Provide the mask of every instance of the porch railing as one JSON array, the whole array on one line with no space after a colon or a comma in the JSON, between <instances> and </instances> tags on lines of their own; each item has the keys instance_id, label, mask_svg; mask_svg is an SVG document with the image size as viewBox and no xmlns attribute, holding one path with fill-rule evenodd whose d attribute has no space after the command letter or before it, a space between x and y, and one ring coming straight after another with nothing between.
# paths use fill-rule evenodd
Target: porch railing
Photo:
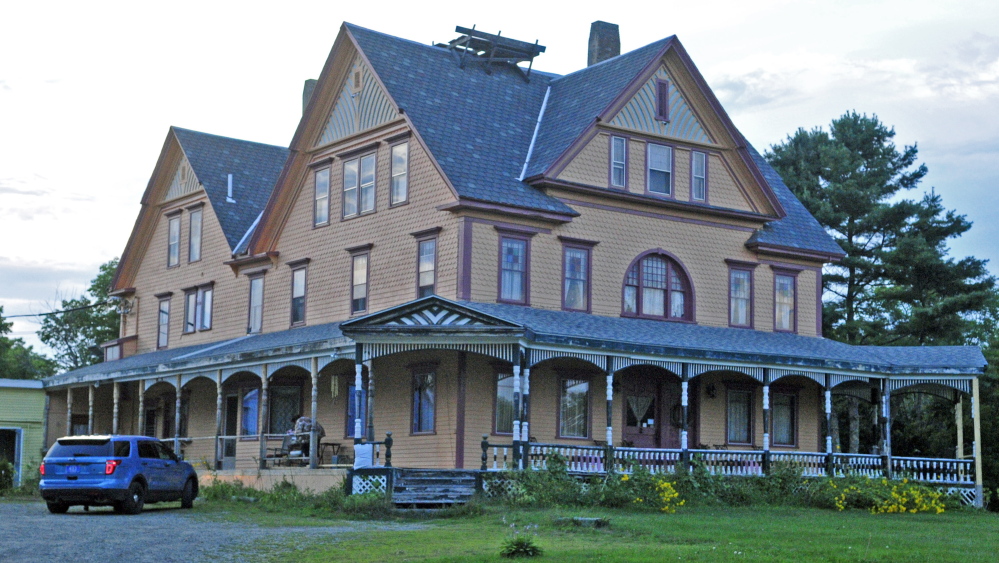
<instances>
[{"instance_id":1,"label":"porch railing","mask_svg":"<svg viewBox=\"0 0 999 563\"><path fill-rule=\"evenodd\" d=\"M969 485L974 484L974 474L973 459L949 459L925 458L891 457L891 472L894 478L908 478L915 481L932 483Z\"/></svg>"},{"instance_id":2,"label":"porch railing","mask_svg":"<svg viewBox=\"0 0 999 563\"><path fill-rule=\"evenodd\" d=\"M636 467L641 467L652 473L671 473L676 471L676 466L681 460L682 450L623 447L613 448L614 461L614 470L621 473L632 473Z\"/></svg>"},{"instance_id":3,"label":"porch railing","mask_svg":"<svg viewBox=\"0 0 999 563\"><path fill-rule=\"evenodd\" d=\"M763 475L764 451L736 451L690 450L691 459L701 462L710 473L731 476Z\"/></svg>"},{"instance_id":4,"label":"porch railing","mask_svg":"<svg viewBox=\"0 0 999 563\"><path fill-rule=\"evenodd\" d=\"M872 477L881 477L885 476L884 457L878 455L866 454L839 453L832 455L833 475L837 477L842 477L848 475L858 475Z\"/></svg>"},{"instance_id":5,"label":"porch railing","mask_svg":"<svg viewBox=\"0 0 999 563\"><path fill-rule=\"evenodd\" d=\"M827 455L823 453L801 452L771 452L770 453L770 464L789 464L800 470L803 476L810 477L822 477L826 475L827 471Z\"/></svg>"}]
</instances>

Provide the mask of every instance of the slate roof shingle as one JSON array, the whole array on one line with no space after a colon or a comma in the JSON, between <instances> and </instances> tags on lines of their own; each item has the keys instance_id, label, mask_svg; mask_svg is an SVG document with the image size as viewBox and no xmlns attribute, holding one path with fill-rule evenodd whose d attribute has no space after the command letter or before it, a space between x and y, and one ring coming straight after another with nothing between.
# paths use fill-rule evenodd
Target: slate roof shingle
<instances>
[{"instance_id":1,"label":"slate roof shingle","mask_svg":"<svg viewBox=\"0 0 999 563\"><path fill-rule=\"evenodd\" d=\"M287 148L214 135L176 127L172 128L196 176L205 189L231 250L235 252L239 243L264 208L290 152ZM227 202L228 174L233 174L233 203Z\"/></svg>"}]
</instances>

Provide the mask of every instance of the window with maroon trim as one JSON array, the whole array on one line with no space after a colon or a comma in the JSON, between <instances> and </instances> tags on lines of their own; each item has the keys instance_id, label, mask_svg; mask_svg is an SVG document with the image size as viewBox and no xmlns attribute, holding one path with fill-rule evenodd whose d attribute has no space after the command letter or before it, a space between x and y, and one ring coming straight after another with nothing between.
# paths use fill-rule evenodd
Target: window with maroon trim
<instances>
[{"instance_id":1,"label":"window with maroon trim","mask_svg":"<svg viewBox=\"0 0 999 563\"><path fill-rule=\"evenodd\" d=\"M726 422L726 443L748 445L752 443L753 435L753 390L746 388L738 388L727 387L726 392L727 409Z\"/></svg>"},{"instance_id":2,"label":"window with maroon trim","mask_svg":"<svg viewBox=\"0 0 999 563\"><path fill-rule=\"evenodd\" d=\"M669 93L669 82L664 80L658 80L656 84L656 119L663 122L670 122Z\"/></svg>"},{"instance_id":3,"label":"window with maroon trim","mask_svg":"<svg viewBox=\"0 0 999 563\"><path fill-rule=\"evenodd\" d=\"M771 438L774 446L782 446L793 447L797 445L797 439L798 402L796 393L775 391L771 393Z\"/></svg>"},{"instance_id":4,"label":"window with maroon trim","mask_svg":"<svg viewBox=\"0 0 999 563\"><path fill-rule=\"evenodd\" d=\"M351 309L351 313L363 312L367 310L368 291L368 271L369 253L361 253L352 255Z\"/></svg>"},{"instance_id":5,"label":"window with maroon trim","mask_svg":"<svg viewBox=\"0 0 999 563\"><path fill-rule=\"evenodd\" d=\"M627 141L624 137L611 136L611 163L610 178L612 187L626 187L627 151Z\"/></svg>"},{"instance_id":6,"label":"window with maroon trim","mask_svg":"<svg viewBox=\"0 0 999 563\"><path fill-rule=\"evenodd\" d=\"M529 243L528 238L523 238L511 236L500 236L500 262L499 301L521 304L527 303L528 285Z\"/></svg>"},{"instance_id":7,"label":"window with maroon trim","mask_svg":"<svg viewBox=\"0 0 999 563\"><path fill-rule=\"evenodd\" d=\"M159 299L157 329L157 348L165 348L168 346L169 328L170 303L169 297Z\"/></svg>"},{"instance_id":8,"label":"window with maroon trim","mask_svg":"<svg viewBox=\"0 0 999 563\"><path fill-rule=\"evenodd\" d=\"M412 434L433 433L435 429L436 378L436 368L431 367L413 368L413 395L412 418Z\"/></svg>"},{"instance_id":9,"label":"window with maroon trim","mask_svg":"<svg viewBox=\"0 0 999 563\"><path fill-rule=\"evenodd\" d=\"M247 333L258 333L262 331L263 311L263 292L264 280L262 275L258 275L250 278L249 305Z\"/></svg>"},{"instance_id":10,"label":"window with maroon trim","mask_svg":"<svg viewBox=\"0 0 999 563\"><path fill-rule=\"evenodd\" d=\"M796 330L796 312L795 308L796 298L796 276L789 274L775 273L774 282L774 292L775 314L774 329L777 331L787 331L792 332Z\"/></svg>"},{"instance_id":11,"label":"window with maroon trim","mask_svg":"<svg viewBox=\"0 0 999 563\"><path fill-rule=\"evenodd\" d=\"M590 380L584 379L562 378L560 382L559 423L559 437L566 438L589 438L589 400Z\"/></svg>"},{"instance_id":12,"label":"window with maroon trim","mask_svg":"<svg viewBox=\"0 0 999 563\"><path fill-rule=\"evenodd\" d=\"M707 156L704 152L692 151L691 156L691 199L697 201L706 201L707 180Z\"/></svg>"},{"instance_id":13,"label":"window with maroon trim","mask_svg":"<svg viewBox=\"0 0 999 563\"><path fill-rule=\"evenodd\" d=\"M343 175L343 217L346 218L375 211L375 176L376 154L370 154L361 157L345 161Z\"/></svg>"},{"instance_id":14,"label":"window with maroon trim","mask_svg":"<svg viewBox=\"0 0 999 563\"><path fill-rule=\"evenodd\" d=\"M300 267L292 271L292 281L290 321L292 325L305 324L306 306L306 267Z\"/></svg>"},{"instance_id":15,"label":"window with maroon trim","mask_svg":"<svg viewBox=\"0 0 999 563\"><path fill-rule=\"evenodd\" d=\"M513 373L505 370L497 370L496 375L495 419L494 420L494 433L499 434L513 434L514 407L514 398Z\"/></svg>"},{"instance_id":16,"label":"window with maroon trim","mask_svg":"<svg viewBox=\"0 0 999 563\"><path fill-rule=\"evenodd\" d=\"M672 148L667 146L650 143L647 146L647 188L649 192L659 195L668 196L672 196L672 173L673 153Z\"/></svg>"},{"instance_id":17,"label":"window with maroon trim","mask_svg":"<svg viewBox=\"0 0 999 563\"><path fill-rule=\"evenodd\" d=\"M752 270L740 268L730 268L729 272L730 282L730 326L737 327L752 327Z\"/></svg>"},{"instance_id":18,"label":"window with maroon trim","mask_svg":"<svg viewBox=\"0 0 999 563\"><path fill-rule=\"evenodd\" d=\"M661 254L648 254L634 264L626 274L624 286L623 316L637 316L675 320L692 320L691 284L683 271L672 258Z\"/></svg>"},{"instance_id":19,"label":"window with maroon trim","mask_svg":"<svg viewBox=\"0 0 999 563\"><path fill-rule=\"evenodd\" d=\"M181 217L177 214L168 218L168 267L173 267L179 265L180 255L180 239Z\"/></svg>"},{"instance_id":20,"label":"window with maroon trim","mask_svg":"<svg viewBox=\"0 0 999 563\"><path fill-rule=\"evenodd\" d=\"M324 168L314 173L315 182L314 207L314 226L328 225L330 208L329 204L330 186L330 168Z\"/></svg>"},{"instance_id":21,"label":"window with maroon trim","mask_svg":"<svg viewBox=\"0 0 999 563\"><path fill-rule=\"evenodd\" d=\"M202 243L203 209L199 208L189 212L189 251L188 262L196 262L201 259Z\"/></svg>"},{"instance_id":22,"label":"window with maroon trim","mask_svg":"<svg viewBox=\"0 0 999 563\"><path fill-rule=\"evenodd\" d=\"M422 298L435 294L436 272L436 262L437 238L430 238L418 242L417 298Z\"/></svg>"},{"instance_id":23,"label":"window with maroon trim","mask_svg":"<svg viewBox=\"0 0 999 563\"><path fill-rule=\"evenodd\" d=\"M390 205L396 205L402 203L408 200L408 141L391 147L391 174Z\"/></svg>"},{"instance_id":24,"label":"window with maroon trim","mask_svg":"<svg viewBox=\"0 0 999 563\"><path fill-rule=\"evenodd\" d=\"M563 250L563 308L567 310L590 311L590 248L571 245L564 245Z\"/></svg>"}]
</instances>

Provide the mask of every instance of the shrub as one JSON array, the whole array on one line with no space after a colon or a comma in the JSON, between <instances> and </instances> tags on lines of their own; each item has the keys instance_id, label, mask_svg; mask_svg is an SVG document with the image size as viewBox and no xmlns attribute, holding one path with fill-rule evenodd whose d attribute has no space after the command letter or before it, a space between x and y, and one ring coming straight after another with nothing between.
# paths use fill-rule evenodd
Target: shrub
<instances>
[{"instance_id":1,"label":"shrub","mask_svg":"<svg viewBox=\"0 0 999 563\"><path fill-rule=\"evenodd\" d=\"M12 463L4 458L0 458L0 495L3 495L13 490L14 484L15 469Z\"/></svg>"},{"instance_id":2,"label":"shrub","mask_svg":"<svg viewBox=\"0 0 999 563\"><path fill-rule=\"evenodd\" d=\"M555 453L547 458L547 469L537 471L527 470L510 472L514 483L509 500L515 504L543 507L572 506L581 504L584 497L582 483L575 477L568 474L567 468L564 458Z\"/></svg>"},{"instance_id":3,"label":"shrub","mask_svg":"<svg viewBox=\"0 0 999 563\"><path fill-rule=\"evenodd\" d=\"M500 551L500 555L506 558L529 557L534 557L541 556L543 552L542 548L536 544L535 540L537 535L537 524L527 525L519 529L516 523L511 523L510 527L512 531L511 535L505 539Z\"/></svg>"},{"instance_id":4,"label":"shrub","mask_svg":"<svg viewBox=\"0 0 999 563\"><path fill-rule=\"evenodd\" d=\"M928 512L937 514L960 506L960 500L953 496L903 479L899 481L866 477L849 477L841 479L823 479L813 496L814 505L838 510L857 509L869 510L872 514L895 513L909 513Z\"/></svg>"}]
</instances>

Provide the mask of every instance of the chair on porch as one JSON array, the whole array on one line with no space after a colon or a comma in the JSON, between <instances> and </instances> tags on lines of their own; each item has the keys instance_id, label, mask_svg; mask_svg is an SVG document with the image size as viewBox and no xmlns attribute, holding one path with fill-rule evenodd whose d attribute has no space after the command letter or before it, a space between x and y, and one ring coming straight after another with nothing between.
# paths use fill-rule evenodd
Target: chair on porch
<instances>
[{"instance_id":1,"label":"chair on porch","mask_svg":"<svg viewBox=\"0 0 999 563\"><path fill-rule=\"evenodd\" d=\"M292 445L293 435L287 435L283 437L281 446L277 448L268 448L265 461L269 461L274 465L281 465L288 458Z\"/></svg>"}]
</instances>

